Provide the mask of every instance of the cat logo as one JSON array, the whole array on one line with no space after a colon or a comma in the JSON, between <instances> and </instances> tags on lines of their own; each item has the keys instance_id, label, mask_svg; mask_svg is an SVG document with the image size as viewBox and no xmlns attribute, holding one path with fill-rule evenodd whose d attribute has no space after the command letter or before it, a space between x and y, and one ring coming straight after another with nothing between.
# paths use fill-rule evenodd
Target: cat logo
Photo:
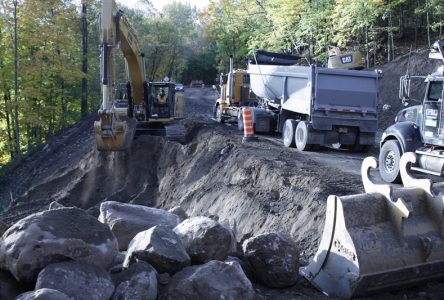
<instances>
[{"instance_id":1,"label":"cat logo","mask_svg":"<svg viewBox=\"0 0 444 300\"><path fill-rule=\"evenodd\" d=\"M351 63L352 61L352 55L345 55L347 56L343 56L342 55L341 60L343 64Z\"/></svg>"}]
</instances>

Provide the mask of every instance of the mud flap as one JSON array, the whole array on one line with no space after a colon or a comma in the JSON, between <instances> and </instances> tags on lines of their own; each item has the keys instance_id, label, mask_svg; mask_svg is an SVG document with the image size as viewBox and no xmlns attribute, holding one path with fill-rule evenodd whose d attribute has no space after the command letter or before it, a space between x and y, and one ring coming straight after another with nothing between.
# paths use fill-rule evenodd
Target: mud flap
<instances>
[{"instance_id":1,"label":"mud flap","mask_svg":"<svg viewBox=\"0 0 444 300\"><path fill-rule=\"evenodd\" d=\"M401 160L401 174L405 187L395 188L388 185L376 185L369 179L369 169L377 167L377 160L373 157L365 158L361 171L366 194L362 194L342 197L330 196L327 201L327 210L324 230L318 251L310 264L300 269L300 273L326 295L347 298L366 295L382 291L413 285L436 278L444 277L444 203L443 199L444 189L442 184L432 185L430 180L412 178L408 173L408 167L417 161L414 153L406 153Z\"/></svg>"},{"instance_id":2,"label":"mud flap","mask_svg":"<svg viewBox=\"0 0 444 300\"><path fill-rule=\"evenodd\" d=\"M123 151L130 148L134 136L136 125L136 121L132 119L126 118L117 118L111 114L107 114L101 116L99 121L94 122L94 129L97 148L100 151Z\"/></svg>"}]
</instances>

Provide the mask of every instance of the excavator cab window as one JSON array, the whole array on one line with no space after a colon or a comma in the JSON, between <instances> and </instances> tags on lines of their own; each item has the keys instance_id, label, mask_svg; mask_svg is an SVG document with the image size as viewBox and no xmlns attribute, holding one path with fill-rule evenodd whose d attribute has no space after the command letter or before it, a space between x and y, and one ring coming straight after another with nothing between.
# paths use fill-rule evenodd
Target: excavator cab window
<instances>
[{"instance_id":1,"label":"excavator cab window","mask_svg":"<svg viewBox=\"0 0 444 300\"><path fill-rule=\"evenodd\" d=\"M151 88L150 102L151 108L151 116L161 118L169 118L170 116L170 90L169 86L160 86L153 85Z\"/></svg>"}]
</instances>

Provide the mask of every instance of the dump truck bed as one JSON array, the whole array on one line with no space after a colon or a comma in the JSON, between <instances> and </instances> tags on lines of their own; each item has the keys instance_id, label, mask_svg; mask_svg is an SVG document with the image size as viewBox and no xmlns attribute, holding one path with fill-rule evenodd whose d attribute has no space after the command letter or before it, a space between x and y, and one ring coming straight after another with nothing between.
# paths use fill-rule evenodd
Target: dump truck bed
<instances>
[{"instance_id":1,"label":"dump truck bed","mask_svg":"<svg viewBox=\"0 0 444 300\"><path fill-rule=\"evenodd\" d=\"M368 119L376 121L378 99L379 79L381 75L372 71L363 71L321 68L314 66L307 67L299 66L264 65L250 64L248 69L251 79L251 87L254 93L260 97L270 100L280 102L282 109L301 114L317 116L313 123L319 122L323 116L327 117L330 112L334 114L338 112L349 114L345 117L350 120L350 114L360 114L364 117L358 117L359 120Z\"/></svg>"}]
</instances>

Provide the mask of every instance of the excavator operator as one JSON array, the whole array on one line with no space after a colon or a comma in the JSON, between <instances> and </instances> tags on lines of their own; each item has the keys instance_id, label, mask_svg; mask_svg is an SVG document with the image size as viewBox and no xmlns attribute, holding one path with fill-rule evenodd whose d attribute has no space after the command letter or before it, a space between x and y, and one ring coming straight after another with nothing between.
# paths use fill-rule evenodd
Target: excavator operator
<instances>
[{"instance_id":1,"label":"excavator operator","mask_svg":"<svg viewBox=\"0 0 444 300\"><path fill-rule=\"evenodd\" d=\"M158 103L159 107L164 106L167 104L167 96L164 89L165 88L161 88L158 96Z\"/></svg>"}]
</instances>

